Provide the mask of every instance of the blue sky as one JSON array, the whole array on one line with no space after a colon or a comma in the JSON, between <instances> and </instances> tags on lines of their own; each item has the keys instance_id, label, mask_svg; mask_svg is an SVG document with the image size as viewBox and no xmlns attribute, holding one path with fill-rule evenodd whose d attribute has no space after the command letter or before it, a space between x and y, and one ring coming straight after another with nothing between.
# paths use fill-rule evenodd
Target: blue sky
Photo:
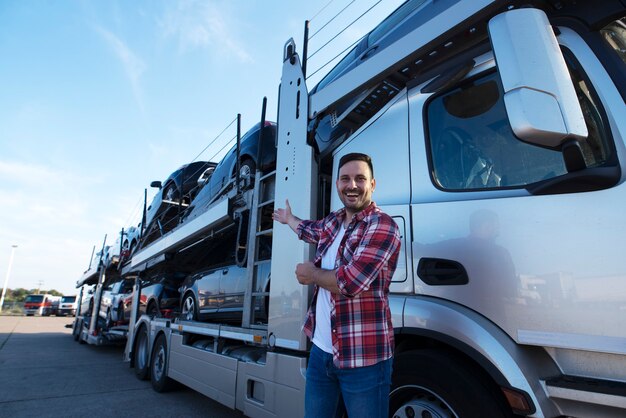
<instances>
[{"instance_id":1,"label":"blue sky","mask_svg":"<svg viewBox=\"0 0 626 418\"><path fill-rule=\"evenodd\" d=\"M262 97L268 97L268 119L275 120L283 44L292 36L301 52L304 21L312 18L311 34L347 5L346 11L311 41L310 51L315 51L343 26L375 4L374 11L354 25L308 63L311 71L361 37L403 0L362 0L306 1L266 0L156 1L1 0L0 5L0 219L0 286L5 281L12 244L17 244L8 287L42 288L75 294L75 283L88 266L93 246L101 247L105 233L110 244L122 228L139 222L145 189L152 180L163 180L179 166L194 159L241 112L243 133L260 119ZM216 153L236 133L232 127L198 158L220 160ZM308 82L311 88L325 71ZM148 202L156 190L148 189Z\"/></svg>"}]
</instances>

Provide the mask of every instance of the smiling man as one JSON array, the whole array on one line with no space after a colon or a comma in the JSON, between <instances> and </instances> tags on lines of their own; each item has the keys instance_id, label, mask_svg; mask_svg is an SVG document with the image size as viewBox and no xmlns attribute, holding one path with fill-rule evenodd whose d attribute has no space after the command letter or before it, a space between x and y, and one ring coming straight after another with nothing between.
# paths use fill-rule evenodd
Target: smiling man
<instances>
[{"instance_id":1,"label":"smiling man","mask_svg":"<svg viewBox=\"0 0 626 418\"><path fill-rule=\"evenodd\" d=\"M340 158L336 188L343 207L319 221L302 220L293 215L288 200L284 208L275 209L273 219L288 226L304 241L317 245L315 260L296 265L296 275L300 284L316 286L303 330L313 343L307 368L305 402L305 414L306 418L342 416L344 405L349 417L387 417L394 343L391 316L388 300L389 286L396 267L400 248L399 229L390 216L382 212L371 199L376 185L372 162L368 154L352 153Z\"/></svg>"}]
</instances>

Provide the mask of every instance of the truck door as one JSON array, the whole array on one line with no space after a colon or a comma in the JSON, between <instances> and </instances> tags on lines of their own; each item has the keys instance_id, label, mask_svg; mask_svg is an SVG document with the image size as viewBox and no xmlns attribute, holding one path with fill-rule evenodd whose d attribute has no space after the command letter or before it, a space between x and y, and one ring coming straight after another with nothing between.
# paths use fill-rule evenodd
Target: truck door
<instances>
[{"instance_id":1,"label":"truck door","mask_svg":"<svg viewBox=\"0 0 626 418\"><path fill-rule=\"evenodd\" d=\"M402 293L411 292L413 288L412 280L407 273L411 271L410 220L411 179L410 175L409 148L408 103L405 90L397 95L378 116L364 126L333 153L333 163L331 203L331 208L335 210L343 206L336 192L335 182L338 171L338 163L343 155L354 152L366 153L372 158L376 186L372 198L380 208L394 219L400 230L402 241L398 264L392 280L390 291L396 293Z\"/></svg>"},{"instance_id":2,"label":"truck door","mask_svg":"<svg viewBox=\"0 0 626 418\"><path fill-rule=\"evenodd\" d=\"M519 343L542 345L549 341L565 348L584 349L626 354L626 328L617 320L626 305L626 273L620 249L625 245L624 223L618 213L626 203L625 186L618 184L620 177L618 150L623 148L625 109L624 102L601 64L573 31L563 29L560 39L589 133L588 138L579 143L584 159L584 169L568 172L561 152L522 142L512 134L503 102L501 85L493 62L484 57L464 81L434 94L422 94L420 85L409 92L412 196L411 205L414 262L416 266L415 293L450 300L477 312L494 322Z\"/></svg>"}]
</instances>

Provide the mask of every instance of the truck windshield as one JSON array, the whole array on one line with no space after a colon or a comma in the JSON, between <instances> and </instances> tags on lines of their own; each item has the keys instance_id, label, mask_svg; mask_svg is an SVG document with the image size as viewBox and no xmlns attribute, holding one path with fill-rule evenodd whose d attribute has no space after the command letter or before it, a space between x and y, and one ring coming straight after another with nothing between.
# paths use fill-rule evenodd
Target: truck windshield
<instances>
[{"instance_id":1,"label":"truck windshield","mask_svg":"<svg viewBox=\"0 0 626 418\"><path fill-rule=\"evenodd\" d=\"M63 296L61 300L61 303L71 303L75 302L76 298L76 296Z\"/></svg>"},{"instance_id":2,"label":"truck windshield","mask_svg":"<svg viewBox=\"0 0 626 418\"><path fill-rule=\"evenodd\" d=\"M28 295L25 300L25 302L42 302L44 297L43 295Z\"/></svg>"}]
</instances>

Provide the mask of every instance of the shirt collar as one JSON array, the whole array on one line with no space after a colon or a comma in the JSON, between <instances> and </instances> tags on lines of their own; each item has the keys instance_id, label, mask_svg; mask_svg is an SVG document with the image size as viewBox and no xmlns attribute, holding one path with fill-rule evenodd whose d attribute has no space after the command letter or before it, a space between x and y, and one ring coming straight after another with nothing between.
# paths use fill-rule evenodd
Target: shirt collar
<instances>
[{"instance_id":1,"label":"shirt collar","mask_svg":"<svg viewBox=\"0 0 626 418\"><path fill-rule=\"evenodd\" d=\"M362 221L365 217L369 215L378 208L373 200L368 206L361 211L356 214L351 221L357 222ZM344 221L346 216L346 211L344 206L336 212L336 216L340 223Z\"/></svg>"}]
</instances>

